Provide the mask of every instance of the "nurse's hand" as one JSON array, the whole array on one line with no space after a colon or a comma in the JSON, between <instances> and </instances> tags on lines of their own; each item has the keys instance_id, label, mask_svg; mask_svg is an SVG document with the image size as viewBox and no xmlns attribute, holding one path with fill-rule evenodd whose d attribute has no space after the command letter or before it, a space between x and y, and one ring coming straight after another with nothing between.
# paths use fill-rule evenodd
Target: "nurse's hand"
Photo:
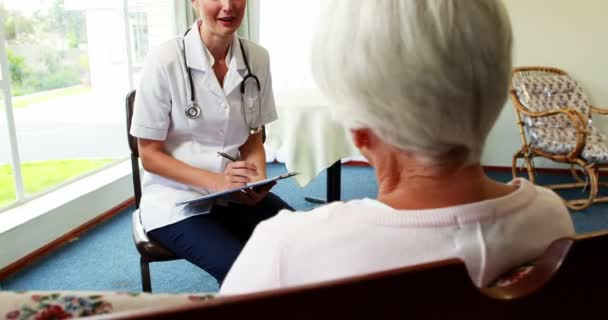
<instances>
[{"instance_id":1,"label":"nurse's hand","mask_svg":"<svg viewBox=\"0 0 608 320\"><path fill-rule=\"evenodd\" d=\"M215 191L221 191L243 186L252 181L257 180L258 175L257 168L254 163L249 162L245 161L237 161L235 162L230 162L225 168L223 173L219 175L218 179L215 184Z\"/></svg>"},{"instance_id":2,"label":"nurse's hand","mask_svg":"<svg viewBox=\"0 0 608 320\"><path fill-rule=\"evenodd\" d=\"M250 188L245 189L240 192L235 192L232 196L242 204L249 206L254 206L266 197L270 190L277 182L272 182L261 186Z\"/></svg>"}]
</instances>

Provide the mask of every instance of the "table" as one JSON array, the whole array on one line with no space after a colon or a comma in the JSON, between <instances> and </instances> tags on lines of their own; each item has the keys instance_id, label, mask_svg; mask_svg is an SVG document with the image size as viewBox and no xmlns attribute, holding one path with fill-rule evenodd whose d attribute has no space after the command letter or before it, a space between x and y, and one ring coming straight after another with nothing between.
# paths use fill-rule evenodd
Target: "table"
<instances>
[{"instance_id":1,"label":"table","mask_svg":"<svg viewBox=\"0 0 608 320\"><path fill-rule=\"evenodd\" d=\"M308 196L304 199L310 202L322 204L325 203L329 203L335 201L339 201L341 198L341 162L342 161L338 160L327 169L326 195L326 199L321 199Z\"/></svg>"},{"instance_id":2,"label":"table","mask_svg":"<svg viewBox=\"0 0 608 320\"><path fill-rule=\"evenodd\" d=\"M360 156L358 149L353 145L348 131L332 120L327 104L320 95L309 91L299 92L281 96L277 95L277 111L280 119L268 125L266 147L269 152L274 152L278 161L284 162L288 170L300 172L295 178L299 186L305 186L322 171L327 169L327 202L340 200L340 193L341 171L340 160Z\"/></svg>"}]
</instances>

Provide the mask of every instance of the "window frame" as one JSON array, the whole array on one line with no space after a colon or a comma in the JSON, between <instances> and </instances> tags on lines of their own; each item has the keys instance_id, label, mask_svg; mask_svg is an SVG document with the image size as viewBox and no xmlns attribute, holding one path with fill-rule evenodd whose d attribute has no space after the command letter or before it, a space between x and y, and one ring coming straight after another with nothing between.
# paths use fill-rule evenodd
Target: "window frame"
<instances>
[{"instance_id":1,"label":"window frame","mask_svg":"<svg viewBox=\"0 0 608 320\"><path fill-rule=\"evenodd\" d=\"M127 153L124 160L117 161L67 181L35 195L25 195L21 170L10 86L10 78L8 70L8 62L5 45L4 17L0 16L0 57L1 71L0 88L3 94L5 106L5 117L7 125L14 179L17 197L16 201L0 209L0 253L0 271L82 225L111 210L126 201L132 201L133 189L131 168ZM134 89L131 39L129 32L128 0L123 0L122 4L125 32L127 64L130 90ZM173 1L174 31L180 30L189 24L188 17L192 12L189 0ZM20 244L15 245L16 238Z\"/></svg>"}]
</instances>

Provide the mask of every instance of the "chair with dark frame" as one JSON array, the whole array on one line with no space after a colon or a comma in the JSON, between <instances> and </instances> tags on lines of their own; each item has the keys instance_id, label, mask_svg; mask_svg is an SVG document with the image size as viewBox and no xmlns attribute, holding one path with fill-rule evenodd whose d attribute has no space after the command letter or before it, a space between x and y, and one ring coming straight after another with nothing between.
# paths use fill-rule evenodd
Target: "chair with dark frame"
<instances>
[{"instance_id":1,"label":"chair with dark frame","mask_svg":"<svg viewBox=\"0 0 608 320\"><path fill-rule=\"evenodd\" d=\"M235 318L293 319L330 318L375 319L434 318L479 319L526 319L539 318L554 319L577 318L605 319L605 289L608 285L608 276L605 271L608 267L608 232L561 239L554 241L541 257L533 262L528 272L515 281L480 289L473 284L462 261L453 259L316 284L273 290L250 294L218 297L201 303L104 315L104 319L231 319Z\"/></svg>"},{"instance_id":2,"label":"chair with dark frame","mask_svg":"<svg viewBox=\"0 0 608 320\"><path fill-rule=\"evenodd\" d=\"M133 111L133 107L136 91L129 92L126 98L127 134L128 142L131 153L131 159L135 205L136 210L132 214L132 224L133 238L137 249L140 254L140 262L142 285L143 292L151 292L151 281L149 265L151 262L155 262L175 260L179 259L172 252L156 242L148 238L145 230L141 222L139 211L139 205L141 197L141 186L139 160L139 154L138 150L137 139L129 133Z\"/></svg>"},{"instance_id":3,"label":"chair with dark frame","mask_svg":"<svg viewBox=\"0 0 608 320\"><path fill-rule=\"evenodd\" d=\"M136 92L135 89L126 95L127 134L128 142L131 153L131 161L135 202L136 209L133 214L132 218L133 238L137 249L140 254L140 260L142 283L142 288L144 292L151 292L151 280L149 267L149 263L163 261L180 260L172 252L153 240L149 239L141 222L139 211L139 205L141 197L141 186L139 162L139 155L137 142L137 138L133 137L129 132L133 113L133 108ZM265 143L266 135L265 127L262 127L262 139Z\"/></svg>"}]
</instances>

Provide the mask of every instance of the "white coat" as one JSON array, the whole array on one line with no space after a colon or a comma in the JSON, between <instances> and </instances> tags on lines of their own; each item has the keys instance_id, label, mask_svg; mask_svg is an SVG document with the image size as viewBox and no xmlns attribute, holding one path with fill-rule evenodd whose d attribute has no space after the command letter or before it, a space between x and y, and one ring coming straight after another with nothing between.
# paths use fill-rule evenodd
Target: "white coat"
<instances>
[{"instance_id":1,"label":"white coat","mask_svg":"<svg viewBox=\"0 0 608 320\"><path fill-rule=\"evenodd\" d=\"M166 151L173 157L192 166L214 172L222 172L227 163L226 159L217 155L218 150L237 157L239 147L245 143L249 135L249 127L243 118L240 85L247 71L237 37L235 35L228 54L229 64L223 87L219 83L211 67L210 56L201 39L197 22L184 37L176 38L163 43L147 57L135 99L134 111L130 133L136 137L154 140L165 141ZM147 231L171 224L192 216L209 212L211 203L195 206L175 206L176 202L187 200L206 194L211 191L179 183L148 172L144 172L140 206L142 223ZM246 40L242 40L251 71L260 81L260 95L261 99L260 124L264 125L277 119L272 88L268 53L263 47ZM191 71L195 92L194 97L202 112L198 119L186 118L185 110L190 101L190 89L183 54Z\"/></svg>"}]
</instances>

